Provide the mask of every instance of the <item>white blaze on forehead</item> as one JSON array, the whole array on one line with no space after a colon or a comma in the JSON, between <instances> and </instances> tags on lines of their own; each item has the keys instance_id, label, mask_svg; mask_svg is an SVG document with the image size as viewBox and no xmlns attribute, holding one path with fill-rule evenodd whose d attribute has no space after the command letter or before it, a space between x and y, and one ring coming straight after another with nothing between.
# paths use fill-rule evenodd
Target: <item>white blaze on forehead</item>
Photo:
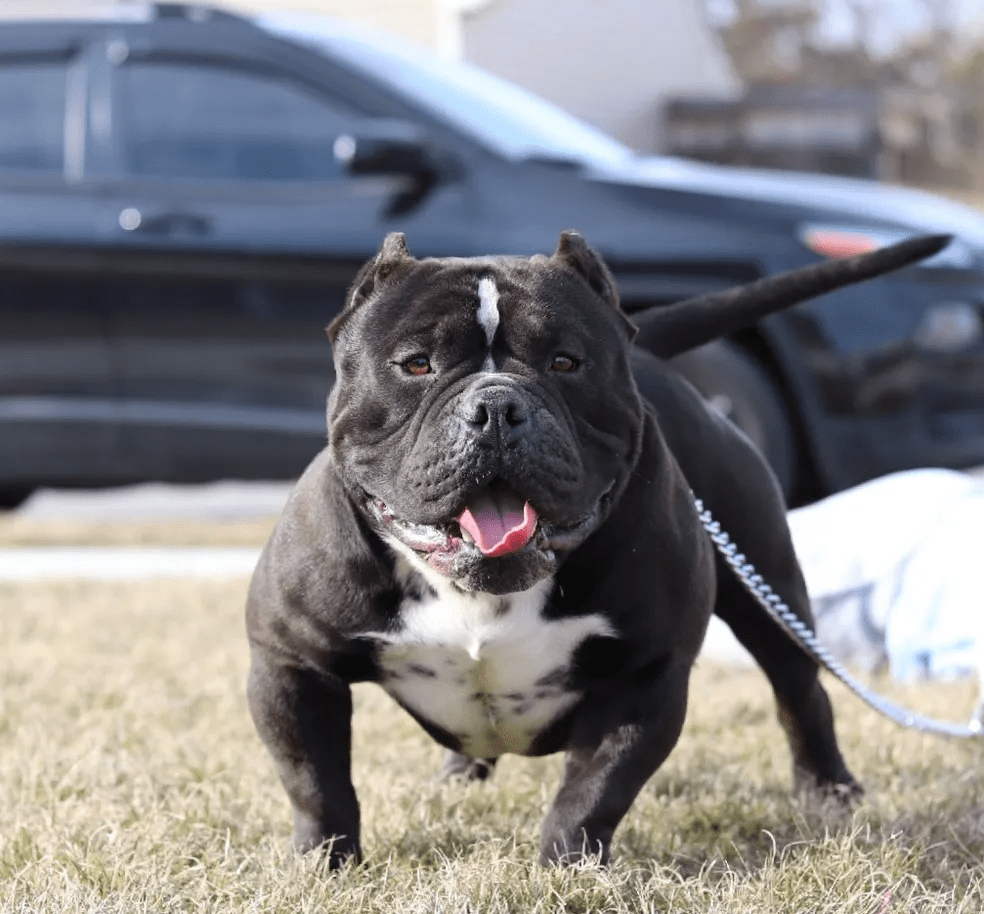
<instances>
[{"instance_id":1,"label":"white blaze on forehead","mask_svg":"<svg viewBox=\"0 0 984 914\"><path fill-rule=\"evenodd\" d=\"M478 320L484 331L488 345L491 347L499 322L499 311L498 307L499 293L493 279L489 277L483 277L478 284L479 307L478 312Z\"/></svg>"}]
</instances>

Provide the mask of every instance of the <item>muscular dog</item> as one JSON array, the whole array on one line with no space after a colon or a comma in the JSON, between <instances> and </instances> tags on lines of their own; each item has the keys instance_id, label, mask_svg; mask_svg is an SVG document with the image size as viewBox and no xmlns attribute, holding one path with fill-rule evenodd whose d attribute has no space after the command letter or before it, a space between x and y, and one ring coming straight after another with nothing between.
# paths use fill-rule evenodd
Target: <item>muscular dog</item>
<instances>
[{"instance_id":1,"label":"muscular dog","mask_svg":"<svg viewBox=\"0 0 984 914\"><path fill-rule=\"evenodd\" d=\"M793 647L715 555L694 511L692 491L700 497L787 604L811 624L808 599L787 529L783 500L770 471L750 443L658 358L631 344L635 330L621 311L614 281L600 258L574 233L564 233L553 256L417 260L398 234L388 236L378 256L363 268L330 331L337 377L328 401L329 444L303 474L259 562L246 607L252 660L248 689L251 712L294 808L294 846L303 850L324 846L333 864L361 854L359 807L350 776L351 683L376 681L449 751L445 772L483 777L501 754L567 753L563 780L543 823L540 849L543 862L572 862L591 855L607 861L613 833L643 785L673 749L684 723L690 671L712 612L719 613L761 665L773 686L798 781L846 794L860 790L837 749L831 709L813 661ZM640 318L645 336L668 356L750 318L739 305L766 301L761 289L750 298L712 299L723 308L669 308Z\"/></svg>"}]
</instances>

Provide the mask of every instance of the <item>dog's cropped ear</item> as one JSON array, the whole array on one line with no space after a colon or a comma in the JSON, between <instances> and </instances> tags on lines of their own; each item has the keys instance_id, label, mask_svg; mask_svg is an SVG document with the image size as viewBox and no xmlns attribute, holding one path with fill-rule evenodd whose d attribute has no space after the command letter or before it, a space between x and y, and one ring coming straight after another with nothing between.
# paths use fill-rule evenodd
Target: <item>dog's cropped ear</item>
<instances>
[{"instance_id":1,"label":"dog's cropped ear","mask_svg":"<svg viewBox=\"0 0 984 914\"><path fill-rule=\"evenodd\" d=\"M589 287L613 308L619 309L619 295L615 281L602 259L587 243L579 233L572 231L565 231L561 233L553 259L576 272L586 282Z\"/></svg>"},{"instance_id":2,"label":"dog's cropped ear","mask_svg":"<svg viewBox=\"0 0 984 914\"><path fill-rule=\"evenodd\" d=\"M399 267L417 262L409 250L403 233L391 232L385 238L378 253L361 267L349 289L343 310L326 329L330 340L334 342L343 323L358 307L367 301L379 284L385 282Z\"/></svg>"},{"instance_id":3,"label":"dog's cropped ear","mask_svg":"<svg viewBox=\"0 0 984 914\"><path fill-rule=\"evenodd\" d=\"M621 309L618 288L613 276L599 254L587 244L582 235L573 231L563 231L560 236L557 248L552 259L578 274L583 281L619 315L631 340L638 331Z\"/></svg>"}]
</instances>

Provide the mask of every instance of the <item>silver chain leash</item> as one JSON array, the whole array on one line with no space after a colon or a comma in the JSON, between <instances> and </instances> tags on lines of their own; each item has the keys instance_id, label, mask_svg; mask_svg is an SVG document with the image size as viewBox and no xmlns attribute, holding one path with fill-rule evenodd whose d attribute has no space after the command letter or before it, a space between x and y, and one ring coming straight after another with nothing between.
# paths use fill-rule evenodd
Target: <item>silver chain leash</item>
<instances>
[{"instance_id":1,"label":"silver chain leash","mask_svg":"<svg viewBox=\"0 0 984 914\"><path fill-rule=\"evenodd\" d=\"M806 654L825 668L863 701L890 720L904 727L935 734L963 738L981 738L984 734L981 721L975 717L966 725L931 719L899 706L868 688L853 677L829 652L810 629L769 586L731 540L699 498L693 496L694 504L701 522L715 547L727 562L743 585L768 614Z\"/></svg>"}]
</instances>

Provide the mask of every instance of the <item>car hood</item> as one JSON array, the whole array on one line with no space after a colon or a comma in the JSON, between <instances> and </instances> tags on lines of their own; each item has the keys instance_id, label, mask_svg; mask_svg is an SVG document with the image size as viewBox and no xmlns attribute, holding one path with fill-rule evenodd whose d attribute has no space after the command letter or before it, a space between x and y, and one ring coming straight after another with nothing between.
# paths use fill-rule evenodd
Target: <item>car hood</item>
<instances>
[{"instance_id":1,"label":"car hood","mask_svg":"<svg viewBox=\"0 0 984 914\"><path fill-rule=\"evenodd\" d=\"M965 243L978 250L984 250L984 213L951 200L923 191L880 184L874 181L805 173L721 166L668 157L633 158L616 166L605 166L594 169L602 180L650 188L721 197L782 208L786 207L815 212L805 216L805 220L822 220L846 226L864 226L895 227L903 233L949 233L960 237Z\"/></svg>"}]
</instances>

